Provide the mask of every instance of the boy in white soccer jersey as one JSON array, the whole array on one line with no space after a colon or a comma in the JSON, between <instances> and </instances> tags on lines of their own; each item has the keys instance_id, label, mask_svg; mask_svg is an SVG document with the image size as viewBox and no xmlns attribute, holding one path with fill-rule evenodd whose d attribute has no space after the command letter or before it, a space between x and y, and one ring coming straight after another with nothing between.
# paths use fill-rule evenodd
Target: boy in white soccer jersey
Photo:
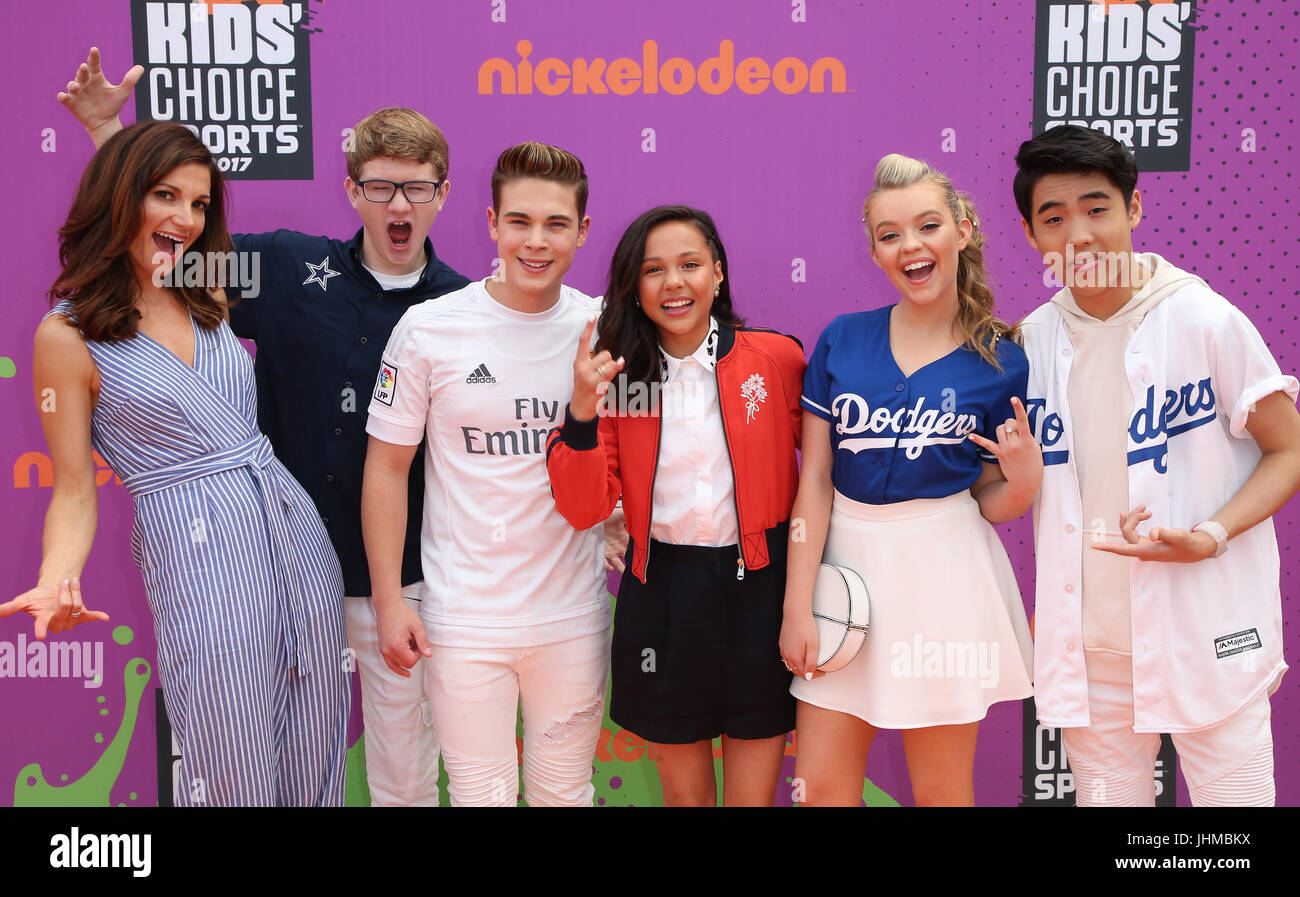
<instances>
[{"instance_id":1,"label":"boy in white soccer jersey","mask_svg":"<svg viewBox=\"0 0 1300 897\"><path fill-rule=\"evenodd\" d=\"M591 805L591 764L600 728L609 655L609 604L605 581L601 530L574 531L555 509L545 463L547 435L560 424L572 389L573 347L600 304L561 282L588 233L586 175L578 158L553 146L528 142L502 152L493 175L488 224L502 264L500 274L409 310L388 341L370 408L362 515L382 652L392 670L406 676L420 656L454 805L515 805L517 798L516 714L523 704L525 797L530 805ZM406 477L419 443L427 433L426 490L422 536L425 587L419 616L402 601L399 573L401 540L407 509Z\"/></svg>"},{"instance_id":2,"label":"boy in white soccer jersey","mask_svg":"<svg viewBox=\"0 0 1300 897\"><path fill-rule=\"evenodd\" d=\"M1030 363L1028 416L1044 454L1045 479L1034 509L1037 559L1035 681L1037 710L1042 724L1061 727L1080 805L1152 805L1159 733L1171 732L1194 805L1271 805L1275 798L1269 698L1287 668L1283 659L1278 550L1271 517L1300 487L1300 416L1296 412L1297 380L1283 374L1248 317L1199 279L1153 253L1134 253L1131 237L1143 214L1133 156L1120 142L1091 129L1063 125L1022 144L1013 187L1025 234L1064 287L1021 326Z\"/></svg>"}]
</instances>

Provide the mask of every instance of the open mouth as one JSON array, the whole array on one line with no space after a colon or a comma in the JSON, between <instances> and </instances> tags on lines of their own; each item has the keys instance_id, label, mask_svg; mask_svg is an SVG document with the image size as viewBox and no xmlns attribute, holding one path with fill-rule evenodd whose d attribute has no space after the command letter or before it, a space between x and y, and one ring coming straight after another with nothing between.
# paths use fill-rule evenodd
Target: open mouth
<instances>
[{"instance_id":1,"label":"open mouth","mask_svg":"<svg viewBox=\"0 0 1300 897\"><path fill-rule=\"evenodd\" d=\"M536 272L544 271L551 266L553 262L548 260L531 260L522 258L518 259L525 269Z\"/></svg>"},{"instance_id":2,"label":"open mouth","mask_svg":"<svg viewBox=\"0 0 1300 897\"><path fill-rule=\"evenodd\" d=\"M179 255L183 247L183 239L177 235L161 232L154 232L152 236L154 244L158 251L163 254L174 257Z\"/></svg>"},{"instance_id":3,"label":"open mouth","mask_svg":"<svg viewBox=\"0 0 1300 897\"><path fill-rule=\"evenodd\" d=\"M930 261L917 261L906 266L903 270L906 277L911 281L915 283L922 282L929 278L934 268L934 262Z\"/></svg>"},{"instance_id":4,"label":"open mouth","mask_svg":"<svg viewBox=\"0 0 1300 897\"><path fill-rule=\"evenodd\" d=\"M388 226L388 233L391 244L396 248L404 248L408 246L411 238L411 224L406 221L391 222Z\"/></svg>"},{"instance_id":5,"label":"open mouth","mask_svg":"<svg viewBox=\"0 0 1300 897\"><path fill-rule=\"evenodd\" d=\"M681 315L687 313L694 304L694 300L689 298L675 298L661 303L661 308L665 314L672 316Z\"/></svg>"}]
</instances>

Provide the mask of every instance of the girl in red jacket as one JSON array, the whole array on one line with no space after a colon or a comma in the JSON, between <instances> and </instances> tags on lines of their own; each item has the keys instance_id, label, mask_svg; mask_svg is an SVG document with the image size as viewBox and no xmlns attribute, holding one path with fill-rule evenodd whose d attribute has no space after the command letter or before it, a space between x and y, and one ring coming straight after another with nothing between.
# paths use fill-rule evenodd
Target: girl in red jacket
<instances>
[{"instance_id":1,"label":"girl in red jacket","mask_svg":"<svg viewBox=\"0 0 1300 897\"><path fill-rule=\"evenodd\" d=\"M574 364L574 392L562 427L550 439L547 464L558 509L573 526L585 530L606 520L621 497L631 540L616 609L612 652L613 684L611 718L651 743L666 805L716 805L712 738L722 735L725 805L772 805L788 733L794 726L794 705L779 648L789 514L797 486L796 452L801 432L800 388L805 364L798 340L772 332L745 329L732 309L724 249L708 213L672 205L646 212L629 226L614 252L595 352L588 351L595 321L584 331Z\"/></svg>"}]
</instances>

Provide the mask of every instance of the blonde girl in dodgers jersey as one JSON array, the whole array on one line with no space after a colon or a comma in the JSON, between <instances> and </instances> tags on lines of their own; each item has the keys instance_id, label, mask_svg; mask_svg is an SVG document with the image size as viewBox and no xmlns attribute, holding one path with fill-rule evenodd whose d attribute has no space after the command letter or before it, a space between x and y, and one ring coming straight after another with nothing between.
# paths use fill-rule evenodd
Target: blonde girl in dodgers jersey
<instances>
[{"instance_id":1,"label":"blonde girl in dodgers jersey","mask_svg":"<svg viewBox=\"0 0 1300 897\"><path fill-rule=\"evenodd\" d=\"M1031 640L1025 612L1007 555L991 525L1013 519L1027 511L1041 483L1042 461L1022 405L1029 370L1014 330L995 318L981 251L983 240L973 207L946 177L918 160L891 154L880 161L863 213L872 256L899 294L897 305L839 316L821 333L805 375L802 469L792 519L805 521L805 541L791 540L780 651L795 674L798 740L795 798L809 805L860 805L868 752L877 728L901 729L916 805L974 805L973 764L979 722L991 704L1030 696ZM811 611L813 581L820 561L858 571L870 592L871 629L860 652L847 666L828 674L815 670L819 637Z\"/></svg>"},{"instance_id":2,"label":"blonde girl in dodgers jersey","mask_svg":"<svg viewBox=\"0 0 1300 897\"><path fill-rule=\"evenodd\" d=\"M1132 236L1144 209L1130 150L1098 130L1062 125L1021 145L1013 188L1027 238L1064 287L1022 323L1030 366L1030 419L1044 452L1044 483L1035 507L1037 653L1036 708L1042 724L1061 727L1079 805L1155 805L1154 768L1161 733L1171 733L1193 805L1271 805L1275 802L1270 696L1284 672L1278 548L1271 517L1300 487L1300 416L1296 412L1297 380L1283 373L1249 318L1200 279L1154 253L1134 253Z\"/></svg>"}]
</instances>

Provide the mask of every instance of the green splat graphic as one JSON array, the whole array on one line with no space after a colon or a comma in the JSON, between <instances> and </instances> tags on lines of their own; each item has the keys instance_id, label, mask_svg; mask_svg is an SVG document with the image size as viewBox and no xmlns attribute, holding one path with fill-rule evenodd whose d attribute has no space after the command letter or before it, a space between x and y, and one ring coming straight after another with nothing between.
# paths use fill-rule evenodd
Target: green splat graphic
<instances>
[{"instance_id":1,"label":"green splat graphic","mask_svg":"<svg viewBox=\"0 0 1300 897\"><path fill-rule=\"evenodd\" d=\"M864 779L864 786L862 798L867 807L901 807L900 803L894 798L876 785L869 779Z\"/></svg>"},{"instance_id":2,"label":"green splat graphic","mask_svg":"<svg viewBox=\"0 0 1300 897\"><path fill-rule=\"evenodd\" d=\"M120 625L113 629L112 634L113 640L118 644L124 646L130 644L133 639L133 632L128 626Z\"/></svg>"},{"instance_id":3,"label":"green splat graphic","mask_svg":"<svg viewBox=\"0 0 1300 897\"><path fill-rule=\"evenodd\" d=\"M117 731L95 764L81 777L64 785L52 785L46 782L40 763L29 763L20 770L15 781L13 806L110 806L110 792L122 770L128 748L138 720L140 700L151 677L151 666L144 658L134 657L127 661L123 670L123 680L125 701L123 715ZM114 630L114 639L120 644L127 644L132 639L129 628L122 626Z\"/></svg>"},{"instance_id":4,"label":"green splat graphic","mask_svg":"<svg viewBox=\"0 0 1300 897\"><path fill-rule=\"evenodd\" d=\"M358 738L356 743L347 750L346 754L344 806L369 806L370 798L367 781L364 744L365 736L363 732Z\"/></svg>"},{"instance_id":5,"label":"green splat graphic","mask_svg":"<svg viewBox=\"0 0 1300 897\"><path fill-rule=\"evenodd\" d=\"M0 356L0 377L5 379L14 377L16 373L16 366L14 361L10 358L4 356Z\"/></svg>"}]
</instances>

